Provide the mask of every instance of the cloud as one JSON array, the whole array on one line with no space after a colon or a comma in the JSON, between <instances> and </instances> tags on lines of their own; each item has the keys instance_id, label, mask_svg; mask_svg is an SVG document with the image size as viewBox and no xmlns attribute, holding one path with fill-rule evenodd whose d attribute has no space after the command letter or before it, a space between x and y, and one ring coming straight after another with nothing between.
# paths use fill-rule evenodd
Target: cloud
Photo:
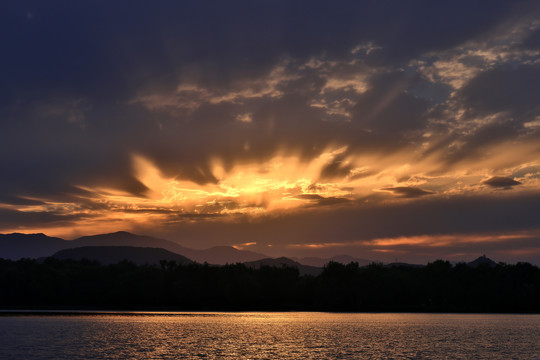
<instances>
[{"instance_id":1,"label":"cloud","mask_svg":"<svg viewBox=\"0 0 540 360\"><path fill-rule=\"evenodd\" d=\"M326 165L324 167L321 171L320 176L320 180L326 180L338 178L344 178L350 175L353 170L353 168L345 159L338 157L333 159L333 161Z\"/></svg>"},{"instance_id":2,"label":"cloud","mask_svg":"<svg viewBox=\"0 0 540 360\"><path fill-rule=\"evenodd\" d=\"M391 192L395 195L397 195L404 198L415 198L427 195L433 194L433 192L419 188L413 187L386 187L379 190L383 191L387 191Z\"/></svg>"},{"instance_id":3,"label":"cloud","mask_svg":"<svg viewBox=\"0 0 540 360\"><path fill-rule=\"evenodd\" d=\"M317 207L322 206L332 206L343 205L347 204L350 205L353 200L343 197L324 197L320 195L314 194L301 194L293 197L301 200L307 200L311 201L315 203ZM305 208L313 207L308 204Z\"/></svg>"},{"instance_id":4,"label":"cloud","mask_svg":"<svg viewBox=\"0 0 540 360\"><path fill-rule=\"evenodd\" d=\"M401 132L407 130L416 130L422 127L426 121L424 113L428 108L428 102L422 99L415 97L405 91L409 85L416 80L400 72L386 74L375 76L370 83L371 89L361 95L353 110L353 121L358 124L361 128L374 131L391 132Z\"/></svg>"},{"instance_id":5,"label":"cloud","mask_svg":"<svg viewBox=\"0 0 540 360\"><path fill-rule=\"evenodd\" d=\"M44 205L43 201L27 198L15 196L7 194L0 194L0 204L15 205Z\"/></svg>"},{"instance_id":6,"label":"cloud","mask_svg":"<svg viewBox=\"0 0 540 360\"><path fill-rule=\"evenodd\" d=\"M495 176L488 179L482 182L482 183L494 188L498 188L509 189L513 187L514 186L521 185L522 183L511 178Z\"/></svg>"},{"instance_id":7,"label":"cloud","mask_svg":"<svg viewBox=\"0 0 540 360\"><path fill-rule=\"evenodd\" d=\"M316 194L299 194L301 195L297 195L294 197L300 199L313 200L321 200L325 198L321 196Z\"/></svg>"},{"instance_id":8,"label":"cloud","mask_svg":"<svg viewBox=\"0 0 540 360\"><path fill-rule=\"evenodd\" d=\"M8 209L4 209L0 208L0 230L19 228L23 229L27 227L34 228L34 227L43 228L54 227L60 224L66 225L68 226L81 220L94 217L93 216L71 213L73 214L67 214L60 212L48 211L46 210L42 211L26 212Z\"/></svg>"},{"instance_id":9,"label":"cloud","mask_svg":"<svg viewBox=\"0 0 540 360\"><path fill-rule=\"evenodd\" d=\"M530 32L519 46L520 47L533 50L540 50L540 29L536 29L535 31Z\"/></svg>"},{"instance_id":10,"label":"cloud","mask_svg":"<svg viewBox=\"0 0 540 360\"><path fill-rule=\"evenodd\" d=\"M536 95L540 90L540 66L536 65L514 65L515 68L497 68L490 71L483 72L473 79L460 91L459 96L464 103L475 111L482 113L488 113L509 112L510 116L514 116L519 120L523 121L523 117L538 116L540 109Z\"/></svg>"}]
</instances>

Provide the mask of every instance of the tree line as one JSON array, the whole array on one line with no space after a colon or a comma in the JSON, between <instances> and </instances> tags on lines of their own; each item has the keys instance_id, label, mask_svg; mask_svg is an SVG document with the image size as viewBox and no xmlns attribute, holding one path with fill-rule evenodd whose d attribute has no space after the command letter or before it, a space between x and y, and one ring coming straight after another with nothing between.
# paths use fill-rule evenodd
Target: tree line
<instances>
[{"instance_id":1,"label":"tree line","mask_svg":"<svg viewBox=\"0 0 540 360\"><path fill-rule=\"evenodd\" d=\"M0 259L0 307L7 309L73 309L207 310L330 311L375 312L503 312L540 313L540 269L526 262L513 265L499 264L493 267L482 265L475 268L462 264L453 265L446 261L439 260L422 267L399 266L389 268L376 263L362 268L356 262L345 265L333 262L327 264L319 276L300 275L297 268L263 266L257 269L247 267L243 264L216 266L205 264L181 265L171 261L162 261L159 266L139 265L126 261L111 265L102 265L95 261L60 260L49 258L43 261L24 259L16 261Z\"/></svg>"}]
</instances>

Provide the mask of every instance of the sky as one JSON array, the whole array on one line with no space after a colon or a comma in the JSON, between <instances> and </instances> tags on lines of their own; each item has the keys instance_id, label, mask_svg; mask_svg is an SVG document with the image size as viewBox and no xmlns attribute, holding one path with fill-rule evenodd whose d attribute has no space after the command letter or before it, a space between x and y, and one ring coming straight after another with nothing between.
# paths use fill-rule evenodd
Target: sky
<instances>
[{"instance_id":1,"label":"sky","mask_svg":"<svg viewBox=\"0 0 540 360\"><path fill-rule=\"evenodd\" d=\"M0 233L42 233L67 239L121 230L161 237L194 248L228 245L274 256L329 256L344 254L372 260L426 263L434 260L469 261L483 254L499 262L528 261L540 265L540 3L536 1L322 1L46 1L20 1L0 2L1 69L0 104Z\"/></svg>"}]
</instances>

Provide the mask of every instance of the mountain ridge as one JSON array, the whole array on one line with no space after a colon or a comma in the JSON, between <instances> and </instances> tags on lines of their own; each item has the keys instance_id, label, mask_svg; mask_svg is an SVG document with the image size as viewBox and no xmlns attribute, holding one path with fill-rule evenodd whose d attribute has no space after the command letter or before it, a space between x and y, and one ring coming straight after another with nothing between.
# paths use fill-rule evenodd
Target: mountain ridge
<instances>
[{"instance_id":1,"label":"mountain ridge","mask_svg":"<svg viewBox=\"0 0 540 360\"><path fill-rule=\"evenodd\" d=\"M228 246L213 247L206 249L191 249L172 241L144 235L134 234L124 231L79 237L73 240L67 240L55 237L50 237L44 234L23 234L19 233L5 234L0 234L0 258L15 260L22 258L35 258L48 257L61 250L89 246L133 246L138 247L161 248L186 257L194 261L202 263L206 262L211 264L222 265L230 263L253 261L268 257L267 255L233 248Z\"/></svg>"},{"instance_id":2,"label":"mountain ridge","mask_svg":"<svg viewBox=\"0 0 540 360\"><path fill-rule=\"evenodd\" d=\"M66 240L56 237L50 237L42 233L30 234L13 233L9 234L0 234L0 257L7 259L16 260L24 257L29 258L37 258L52 255L53 252L66 248Z\"/></svg>"},{"instance_id":3,"label":"mountain ridge","mask_svg":"<svg viewBox=\"0 0 540 360\"><path fill-rule=\"evenodd\" d=\"M316 276L323 272L323 267L316 267L302 264L289 258L285 257L281 257L277 258L267 258L250 262L243 263L248 267L258 269L263 266L278 267L282 267L284 266L289 267L293 267L298 269L300 275L311 275Z\"/></svg>"},{"instance_id":4,"label":"mountain ridge","mask_svg":"<svg viewBox=\"0 0 540 360\"><path fill-rule=\"evenodd\" d=\"M132 262L138 265L159 265L162 260L169 261L174 261L179 264L186 265L194 262L186 257L161 248L138 247L130 246L87 246L60 250L49 257L61 260L71 259L79 261L83 259L87 259L93 261L97 261L104 265L116 264L124 260Z\"/></svg>"},{"instance_id":5,"label":"mountain ridge","mask_svg":"<svg viewBox=\"0 0 540 360\"><path fill-rule=\"evenodd\" d=\"M159 248L184 257L196 262L217 265L222 265L236 263L252 263L264 260L268 264L272 263L276 266L280 266L288 261L277 262L276 258L272 258L264 254L245 250L240 250L230 246L216 246L205 249L194 249L183 246L173 241L122 231L117 232L79 237L73 240L66 240L56 237L51 237L42 233L30 234L15 233L7 234L0 234L0 258L15 260L22 258L42 258L51 256L61 250L84 247L120 246L150 248ZM279 258L297 263L291 264L299 268L305 266L313 268L323 268L331 261L345 264L356 262L361 266L366 266L375 262L370 260L358 258L347 255L338 255L328 258L305 257ZM467 263L468 266L475 267L484 264L494 267L497 263L483 255L472 261ZM385 266L425 266L404 263L400 264L391 263ZM312 273L316 270L310 269L305 273Z\"/></svg>"}]
</instances>

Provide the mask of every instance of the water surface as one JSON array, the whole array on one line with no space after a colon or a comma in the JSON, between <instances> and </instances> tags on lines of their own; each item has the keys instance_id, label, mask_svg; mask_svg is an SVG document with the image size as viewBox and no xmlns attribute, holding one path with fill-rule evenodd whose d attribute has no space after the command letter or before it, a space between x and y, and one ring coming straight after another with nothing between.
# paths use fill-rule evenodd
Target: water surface
<instances>
[{"instance_id":1,"label":"water surface","mask_svg":"<svg viewBox=\"0 0 540 360\"><path fill-rule=\"evenodd\" d=\"M66 359L82 358L89 359L153 359L172 358L199 359L374 359L378 358L413 359L540 359L540 315L403 314L348 314L289 312L285 313L63 313L11 315L3 313L0 317L0 359L41 359L45 358Z\"/></svg>"}]
</instances>

